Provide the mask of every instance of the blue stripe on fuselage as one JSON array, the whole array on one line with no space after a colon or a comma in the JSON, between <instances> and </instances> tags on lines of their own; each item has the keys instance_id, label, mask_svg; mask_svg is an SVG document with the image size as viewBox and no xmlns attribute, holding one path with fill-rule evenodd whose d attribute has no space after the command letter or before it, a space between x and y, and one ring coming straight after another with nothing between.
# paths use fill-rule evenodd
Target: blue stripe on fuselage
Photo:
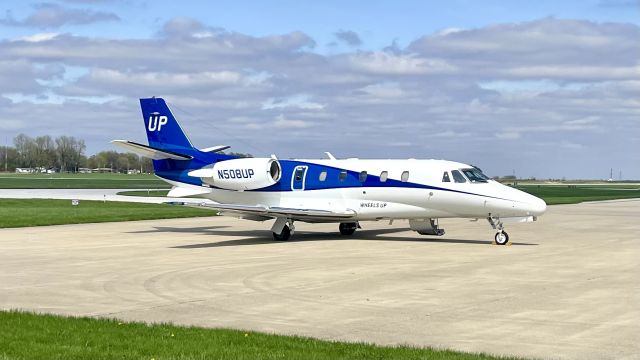
<instances>
[{"instance_id":1,"label":"blue stripe on fuselage","mask_svg":"<svg viewBox=\"0 0 640 360\"><path fill-rule=\"evenodd\" d=\"M292 160L281 160L280 163L282 167L283 173L281 180L277 183L266 188L252 190L255 191L292 191L291 186L291 180L294 170L298 166L308 166L305 181L305 190L318 190L348 188L409 188L428 189L453 192L484 197L512 201L510 200L492 196L422 184L411 182L404 182L392 179L388 179L384 182L380 182L380 176L368 174L365 182L360 182L360 172L353 171L329 166ZM328 172L325 181L319 181L320 173L324 171ZM342 171L348 172L346 177L342 182L339 177Z\"/></svg>"},{"instance_id":2,"label":"blue stripe on fuselage","mask_svg":"<svg viewBox=\"0 0 640 360\"><path fill-rule=\"evenodd\" d=\"M279 160L282 168L282 176L279 182L269 187L246 191L261 192L288 192L293 191L291 186L294 169L298 166L307 166L308 168L305 179L305 191L350 188L412 188L438 190L503 200L514 201L509 199L429 185L411 182L407 182L391 179L381 182L379 176L368 174L365 182L360 182L360 173L340 168L294 160ZM220 160L220 155L212 156L207 160L202 158L201 154L210 155L214 154L199 153L199 159L188 161L163 160L163 171L157 171L155 175L168 180L199 186L203 185L201 179L188 176L188 172L194 169L200 168ZM324 182L319 180L320 174L324 170L327 174ZM344 170L348 174L342 182L339 177ZM222 189L212 185L211 188ZM226 160L234 157L227 157L223 160Z\"/></svg>"}]
</instances>

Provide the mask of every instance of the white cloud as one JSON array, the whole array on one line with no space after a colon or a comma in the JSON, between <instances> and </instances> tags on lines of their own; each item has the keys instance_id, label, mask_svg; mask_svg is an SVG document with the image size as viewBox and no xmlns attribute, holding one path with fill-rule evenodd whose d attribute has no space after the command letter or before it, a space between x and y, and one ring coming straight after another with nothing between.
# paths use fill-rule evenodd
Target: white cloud
<instances>
[{"instance_id":1,"label":"white cloud","mask_svg":"<svg viewBox=\"0 0 640 360\"><path fill-rule=\"evenodd\" d=\"M350 65L356 70L377 74L398 75L404 74L407 75L433 74L449 74L455 72L455 67L447 63L446 60L425 58L412 54L397 55L379 51L380 52L362 53L355 54L349 57Z\"/></svg>"},{"instance_id":2,"label":"white cloud","mask_svg":"<svg viewBox=\"0 0 640 360\"><path fill-rule=\"evenodd\" d=\"M510 140L515 139L519 139L521 138L521 134L518 132L513 131L509 132L504 132L498 133L494 136L499 139Z\"/></svg>"},{"instance_id":3,"label":"white cloud","mask_svg":"<svg viewBox=\"0 0 640 360\"><path fill-rule=\"evenodd\" d=\"M324 105L311 101L311 96L304 94L298 94L281 99L277 99L271 98L264 102L262 106L263 110L277 109L288 108L295 108L309 110L320 110L324 109Z\"/></svg>"},{"instance_id":4,"label":"white cloud","mask_svg":"<svg viewBox=\"0 0 640 360\"><path fill-rule=\"evenodd\" d=\"M446 131L440 132L432 134L431 136L441 138L460 138L469 137L471 134L467 132L459 131L454 131L448 130Z\"/></svg>"},{"instance_id":5,"label":"white cloud","mask_svg":"<svg viewBox=\"0 0 640 360\"><path fill-rule=\"evenodd\" d=\"M95 11L88 9L67 8L55 3L39 3L32 5L35 11L27 17L21 20L14 19L10 10L5 17L0 19L0 24L8 26L41 27L39 28L57 28L68 24L77 25L89 24L98 22L117 21L121 19L115 14L110 12L100 11Z\"/></svg>"},{"instance_id":6,"label":"white cloud","mask_svg":"<svg viewBox=\"0 0 640 360\"><path fill-rule=\"evenodd\" d=\"M96 69L91 72L90 76L99 81L110 83L114 83L130 85L145 84L145 86L175 86L179 87L186 86L200 86L204 84L208 85L225 84L237 84L242 76L238 73L229 71L215 72L189 73L144 72L124 72L108 69Z\"/></svg>"},{"instance_id":7,"label":"white cloud","mask_svg":"<svg viewBox=\"0 0 640 360\"><path fill-rule=\"evenodd\" d=\"M359 90L373 97L378 98L390 98L392 99L407 96L407 92L401 88L401 86L397 83L378 83L376 84L368 85L360 89Z\"/></svg>"},{"instance_id":8,"label":"white cloud","mask_svg":"<svg viewBox=\"0 0 640 360\"><path fill-rule=\"evenodd\" d=\"M466 30L462 28L452 27L448 27L450 28L446 28L435 33L436 36L444 36L460 32L464 31Z\"/></svg>"},{"instance_id":9,"label":"white cloud","mask_svg":"<svg viewBox=\"0 0 640 360\"><path fill-rule=\"evenodd\" d=\"M276 117L276 119L273 123L273 127L280 129L301 129L311 127L312 125L311 123L300 120L294 120L286 118L282 113Z\"/></svg>"},{"instance_id":10,"label":"white cloud","mask_svg":"<svg viewBox=\"0 0 640 360\"><path fill-rule=\"evenodd\" d=\"M15 40L30 42L34 43L52 40L53 39L59 35L59 33L51 32L47 32L43 33L37 33L32 35L21 37Z\"/></svg>"},{"instance_id":11,"label":"white cloud","mask_svg":"<svg viewBox=\"0 0 640 360\"><path fill-rule=\"evenodd\" d=\"M507 69L504 74L516 77L527 78L553 78L585 80L594 79L626 79L638 77L640 73L640 65L622 66L612 66L608 67L596 66L564 65L555 65L551 66L520 66Z\"/></svg>"}]
</instances>

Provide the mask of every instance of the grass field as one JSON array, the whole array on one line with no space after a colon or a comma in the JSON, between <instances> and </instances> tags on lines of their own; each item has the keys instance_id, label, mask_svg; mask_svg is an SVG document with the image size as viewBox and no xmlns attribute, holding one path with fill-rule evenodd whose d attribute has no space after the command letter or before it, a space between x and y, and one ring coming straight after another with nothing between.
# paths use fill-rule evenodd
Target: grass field
<instances>
[{"instance_id":1,"label":"grass field","mask_svg":"<svg viewBox=\"0 0 640 360\"><path fill-rule=\"evenodd\" d=\"M133 175L109 173L97 174L28 174L0 173L0 189L47 189L51 188L96 189L147 189L170 188L168 184L153 175L145 174Z\"/></svg>"},{"instance_id":2,"label":"grass field","mask_svg":"<svg viewBox=\"0 0 640 360\"><path fill-rule=\"evenodd\" d=\"M385 347L359 343L330 342L310 338L274 335L236 330L183 327L163 324L150 326L142 323L125 323L112 320L85 318L76 318L11 311L0 311L0 359L279 359L467 359L472 360L499 359L491 356L403 346L395 347Z\"/></svg>"},{"instance_id":3,"label":"grass field","mask_svg":"<svg viewBox=\"0 0 640 360\"><path fill-rule=\"evenodd\" d=\"M35 226L66 224L155 219L208 216L212 216L216 213L210 210L167 205L119 202L81 201L78 206L72 206L70 200L19 199L0 199L0 228Z\"/></svg>"},{"instance_id":4,"label":"grass field","mask_svg":"<svg viewBox=\"0 0 640 360\"><path fill-rule=\"evenodd\" d=\"M586 201L593 201L634 198L640 198L640 186L636 185L620 185L616 184L588 185L537 185L531 184L529 185L519 185L515 187L519 189L541 198L549 205L560 204L569 204L578 203Z\"/></svg>"}]
</instances>

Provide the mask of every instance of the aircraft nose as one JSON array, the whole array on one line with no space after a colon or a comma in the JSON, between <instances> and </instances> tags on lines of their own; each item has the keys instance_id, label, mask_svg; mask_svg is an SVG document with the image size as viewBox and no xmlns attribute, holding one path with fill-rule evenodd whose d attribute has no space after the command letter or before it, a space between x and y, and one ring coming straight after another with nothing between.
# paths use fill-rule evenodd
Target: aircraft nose
<instances>
[{"instance_id":1,"label":"aircraft nose","mask_svg":"<svg viewBox=\"0 0 640 360\"><path fill-rule=\"evenodd\" d=\"M532 199L528 202L529 204L529 211L531 215L538 216L544 214L547 208L547 205L545 201L541 199L534 196L530 196L534 199Z\"/></svg>"}]
</instances>

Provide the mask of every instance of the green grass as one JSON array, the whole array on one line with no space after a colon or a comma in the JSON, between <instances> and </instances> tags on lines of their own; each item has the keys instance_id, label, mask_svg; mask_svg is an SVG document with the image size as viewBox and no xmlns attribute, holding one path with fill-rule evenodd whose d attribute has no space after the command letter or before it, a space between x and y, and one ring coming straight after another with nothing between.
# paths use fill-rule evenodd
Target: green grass
<instances>
[{"instance_id":1,"label":"green grass","mask_svg":"<svg viewBox=\"0 0 640 360\"><path fill-rule=\"evenodd\" d=\"M171 186L153 175L145 174L134 175L107 173L101 174L26 174L0 173L0 189L44 189L62 188L85 189L112 189L116 188L131 189L148 189L167 188Z\"/></svg>"},{"instance_id":2,"label":"green grass","mask_svg":"<svg viewBox=\"0 0 640 360\"><path fill-rule=\"evenodd\" d=\"M151 204L120 202L83 201L77 206L72 206L70 200L19 199L0 199L0 228L35 226L84 223L174 218L208 216L212 216L216 213L210 210L160 204Z\"/></svg>"},{"instance_id":3,"label":"green grass","mask_svg":"<svg viewBox=\"0 0 640 360\"><path fill-rule=\"evenodd\" d=\"M404 346L386 347L360 343L332 342L303 337L273 335L269 334L236 330L182 327L165 324L151 325L113 320L86 318L76 318L11 311L1 311L0 319L0 359L188 359L461 359L499 359L492 356Z\"/></svg>"},{"instance_id":4,"label":"green grass","mask_svg":"<svg viewBox=\"0 0 640 360\"><path fill-rule=\"evenodd\" d=\"M620 185L616 184L588 185L518 185L516 188L527 192L533 195L542 198L548 205L561 204L572 204L587 201L595 201L621 199L636 198L640 198L640 186L636 185Z\"/></svg>"}]
</instances>

